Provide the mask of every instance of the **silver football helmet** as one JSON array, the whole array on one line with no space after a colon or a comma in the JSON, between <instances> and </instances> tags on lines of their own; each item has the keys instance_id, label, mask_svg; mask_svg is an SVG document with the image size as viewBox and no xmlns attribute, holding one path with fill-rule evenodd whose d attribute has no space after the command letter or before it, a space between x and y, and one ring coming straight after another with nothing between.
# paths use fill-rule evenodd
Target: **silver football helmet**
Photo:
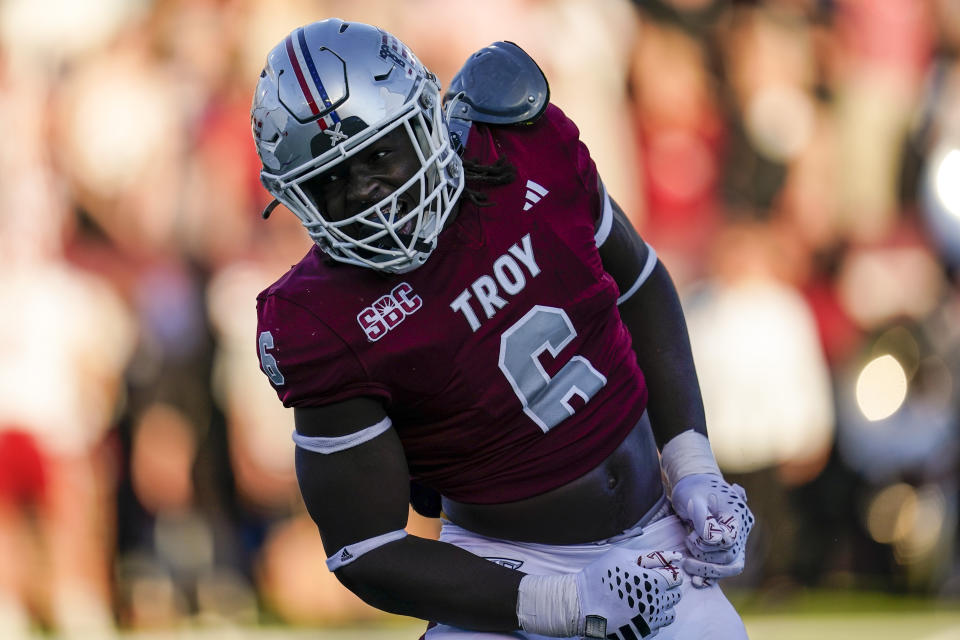
<instances>
[{"instance_id":1,"label":"silver football helmet","mask_svg":"<svg viewBox=\"0 0 960 640\"><path fill-rule=\"evenodd\" d=\"M463 189L464 181L460 159L452 149L438 82L403 43L388 33L370 25L329 18L294 30L269 53L253 98L251 114L253 136L262 163L261 182L274 197L297 215L315 242L334 260L392 273L405 273L423 264L436 247L437 238ZM405 131L421 164L419 170L394 192L360 212L335 221L322 210L321 199L311 192L310 180L332 170L378 140L397 130ZM419 203L412 207L401 201L400 194L407 194L404 200Z\"/></svg>"}]
</instances>

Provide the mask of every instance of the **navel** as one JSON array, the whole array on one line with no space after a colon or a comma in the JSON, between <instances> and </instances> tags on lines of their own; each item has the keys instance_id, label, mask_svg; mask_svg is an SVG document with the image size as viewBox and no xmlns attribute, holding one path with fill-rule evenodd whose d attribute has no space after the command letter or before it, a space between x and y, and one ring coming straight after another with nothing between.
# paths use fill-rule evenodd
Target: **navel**
<instances>
[{"instance_id":1,"label":"navel","mask_svg":"<svg viewBox=\"0 0 960 640\"><path fill-rule=\"evenodd\" d=\"M616 488L619 483L618 478L614 475L609 475L607 479L607 485L608 489L612 490Z\"/></svg>"}]
</instances>

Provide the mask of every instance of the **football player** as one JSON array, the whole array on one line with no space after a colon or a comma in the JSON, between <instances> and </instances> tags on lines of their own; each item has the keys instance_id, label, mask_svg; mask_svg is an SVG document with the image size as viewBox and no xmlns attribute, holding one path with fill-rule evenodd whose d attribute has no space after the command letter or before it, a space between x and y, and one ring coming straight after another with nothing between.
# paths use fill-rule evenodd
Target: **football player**
<instances>
[{"instance_id":1,"label":"football player","mask_svg":"<svg viewBox=\"0 0 960 640\"><path fill-rule=\"evenodd\" d=\"M715 581L741 572L752 519L742 489L725 482L712 455L682 310L667 271L608 194L574 124L549 99L548 85L536 63L514 44L499 41L470 57L444 97L436 79L398 38L371 25L328 19L295 29L269 53L253 99L252 127L266 189L279 201L299 217L316 246L258 299L257 347L262 368L284 404L295 409L296 468L303 499L320 532L330 568L344 585L377 608L430 621L426 639L479 637L746 638L743 624ZM410 499L418 510L443 518L439 541L407 535L405 528Z\"/></svg>"}]
</instances>

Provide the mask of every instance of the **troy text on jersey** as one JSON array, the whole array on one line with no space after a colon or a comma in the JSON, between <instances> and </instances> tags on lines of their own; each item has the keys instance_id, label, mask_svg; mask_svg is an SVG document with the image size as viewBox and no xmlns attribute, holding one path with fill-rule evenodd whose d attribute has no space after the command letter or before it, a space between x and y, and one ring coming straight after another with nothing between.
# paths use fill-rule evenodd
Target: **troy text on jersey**
<instances>
[{"instance_id":1,"label":"troy text on jersey","mask_svg":"<svg viewBox=\"0 0 960 640\"><path fill-rule=\"evenodd\" d=\"M463 314L473 332L480 328L481 322L476 310L478 304L486 319L492 318L498 310L507 305L508 301L501 296L501 292L509 296L514 296L524 289L527 283L527 272L532 279L541 273L535 259L529 232L522 237L519 243L515 243L509 247L507 252L497 258L492 265L492 275L482 275L460 293L449 306L452 310ZM521 266L526 267L526 274Z\"/></svg>"}]
</instances>

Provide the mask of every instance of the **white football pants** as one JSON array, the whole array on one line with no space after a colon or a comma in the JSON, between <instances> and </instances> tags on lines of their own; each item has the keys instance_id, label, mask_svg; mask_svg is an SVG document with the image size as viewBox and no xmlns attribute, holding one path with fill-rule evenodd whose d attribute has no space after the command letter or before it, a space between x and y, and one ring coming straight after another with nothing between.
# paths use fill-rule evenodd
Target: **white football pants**
<instances>
[{"instance_id":1,"label":"white football pants","mask_svg":"<svg viewBox=\"0 0 960 640\"><path fill-rule=\"evenodd\" d=\"M642 530L629 537L618 536L610 541L572 545L549 545L507 541L479 536L444 519L439 539L465 549L488 560L535 575L545 575L576 572L611 549L617 547L630 549L676 551L687 554L684 542L687 531L677 516L670 514L643 526ZM676 618L673 623L660 629L655 640L747 640L747 634L741 619L717 584L699 590L693 586L689 575L684 574L684 580L680 587L681 599L675 608ZM486 633L466 630L444 625L436 625L426 631L425 640L493 640L497 638L507 638L527 640L547 640L544 636L517 631L510 633Z\"/></svg>"}]
</instances>

